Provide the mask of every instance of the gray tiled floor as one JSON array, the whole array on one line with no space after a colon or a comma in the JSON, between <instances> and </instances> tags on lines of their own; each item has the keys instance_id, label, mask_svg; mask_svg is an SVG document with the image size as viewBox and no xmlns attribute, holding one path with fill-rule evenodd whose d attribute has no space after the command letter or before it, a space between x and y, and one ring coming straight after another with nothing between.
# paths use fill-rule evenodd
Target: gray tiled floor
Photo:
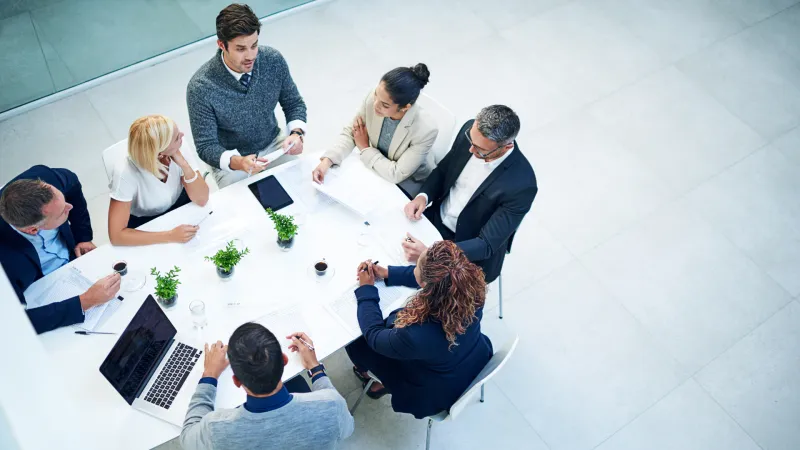
<instances>
[{"instance_id":1,"label":"gray tiled floor","mask_svg":"<svg viewBox=\"0 0 800 450\"><path fill-rule=\"evenodd\" d=\"M522 448L538 450L698 449L779 450L798 448L800 408L800 302L800 43L800 6L796 0L499 0L464 0L456 7L444 0L337 0L266 25L261 40L282 51L309 106L309 150L324 149L367 91L388 68L424 61L433 72L427 91L465 120L487 103L505 102L519 111L523 122L519 145L537 169L541 190L530 215L522 224L504 272L505 320L497 319L496 285L492 289L483 327L497 344L515 332L521 338L517 354L487 388L487 403L472 406L454 422L433 427L433 448ZM82 177L99 243L106 240L107 187L99 156L105 147L124 137L131 120L145 113L168 113L188 132L185 85L194 70L214 52L210 46L0 123L0 183L35 162L70 167ZM356 413L356 434L342 444L343 449L424 449L425 423L392 412L386 397L381 402L365 401ZM352 402L359 388L344 352L326 360L337 388Z\"/></svg>"}]
</instances>

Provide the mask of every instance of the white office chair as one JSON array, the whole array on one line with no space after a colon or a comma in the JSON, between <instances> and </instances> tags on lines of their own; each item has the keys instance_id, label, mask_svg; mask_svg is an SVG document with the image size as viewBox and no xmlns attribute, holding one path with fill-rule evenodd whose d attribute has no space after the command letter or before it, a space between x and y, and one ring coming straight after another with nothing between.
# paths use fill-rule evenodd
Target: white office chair
<instances>
[{"instance_id":1,"label":"white office chair","mask_svg":"<svg viewBox=\"0 0 800 450\"><path fill-rule=\"evenodd\" d=\"M438 128L438 135L428 156L428 162L431 167L435 167L444 157L450 149L457 130L456 117L452 112L436 100L422 92L417 101L424 111L434 119Z\"/></svg>"},{"instance_id":2,"label":"white office chair","mask_svg":"<svg viewBox=\"0 0 800 450\"><path fill-rule=\"evenodd\" d=\"M480 391L480 402L484 403L484 384L497 374L514 352L519 341L519 337L515 335L514 337L506 342L503 347L496 351L490 360L467 389L451 407L449 413L444 411L428 418L426 438L426 450L430 450L430 441L433 422L452 421L464 410L479 389ZM371 379L367 384L350 411L351 415L353 414L368 390L375 381L374 376L370 373Z\"/></svg>"},{"instance_id":3,"label":"white office chair","mask_svg":"<svg viewBox=\"0 0 800 450\"><path fill-rule=\"evenodd\" d=\"M114 168L118 161L119 161L127 155L128 139L123 140L118 142L109 147L102 152L102 157L106 173L110 184L112 180L113 172Z\"/></svg>"}]
</instances>

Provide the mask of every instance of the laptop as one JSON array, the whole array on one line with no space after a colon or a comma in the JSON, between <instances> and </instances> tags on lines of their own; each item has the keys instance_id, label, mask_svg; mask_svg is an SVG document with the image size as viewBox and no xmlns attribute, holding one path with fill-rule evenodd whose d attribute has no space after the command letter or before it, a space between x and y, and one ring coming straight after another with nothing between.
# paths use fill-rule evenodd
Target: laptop
<instances>
[{"instance_id":1,"label":"laptop","mask_svg":"<svg viewBox=\"0 0 800 450\"><path fill-rule=\"evenodd\" d=\"M151 294L146 299L108 355L100 367L100 371L125 400L136 409L178 426L182 426L191 398L201 377L204 364L200 359L202 351L186 343L187 341L178 336L177 331Z\"/></svg>"}]
</instances>

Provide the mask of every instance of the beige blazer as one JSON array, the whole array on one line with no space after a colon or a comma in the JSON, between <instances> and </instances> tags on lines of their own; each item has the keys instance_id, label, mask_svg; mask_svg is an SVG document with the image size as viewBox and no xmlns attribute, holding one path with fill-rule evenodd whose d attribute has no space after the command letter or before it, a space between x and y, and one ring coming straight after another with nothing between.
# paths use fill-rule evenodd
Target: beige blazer
<instances>
[{"instance_id":1,"label":"beige blazer","mask_svg":"<svg viewBox=\"0 0 800 450\"><path fill-rule=\"evenodd\" d=\"M435 121L423 112L422 108L415 104L406 113L396 128L388 150L388 159L376 148L384 118L376 115L373 107L375 91L371 91L361 104L356 116L364 117L370 146L361 151L360 158L363 163L388 181L397 184L411 177L414 181L421 181L427 178L434 167L429 167L428 154L438 134ZM330 150L326 151L322 156L329 158L335 165L339 165L353 150L355 144L352 134L352 122L345 126Z\"/></svg>"}]
</instances>

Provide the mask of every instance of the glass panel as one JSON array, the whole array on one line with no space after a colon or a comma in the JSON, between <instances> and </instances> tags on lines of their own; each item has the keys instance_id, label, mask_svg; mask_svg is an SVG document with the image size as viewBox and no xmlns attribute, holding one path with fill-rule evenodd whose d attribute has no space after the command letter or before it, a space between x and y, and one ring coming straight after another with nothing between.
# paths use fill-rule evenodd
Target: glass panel
<instances>
[{"instance_id":1,"label":"glass panel","mask_svg":"<svg viewBox=\"0 0 800 450\"><path fill-rule=\"evenodd\" d=\"M0 40L3 44L3 52L0 58L0 112L7 110L164 53L215 34L215 19L220 10L229 4L232 0L0 0ZM253 0L248 3L257 15L262 18L314 0Z\"/></svg>"}]
</instances>

